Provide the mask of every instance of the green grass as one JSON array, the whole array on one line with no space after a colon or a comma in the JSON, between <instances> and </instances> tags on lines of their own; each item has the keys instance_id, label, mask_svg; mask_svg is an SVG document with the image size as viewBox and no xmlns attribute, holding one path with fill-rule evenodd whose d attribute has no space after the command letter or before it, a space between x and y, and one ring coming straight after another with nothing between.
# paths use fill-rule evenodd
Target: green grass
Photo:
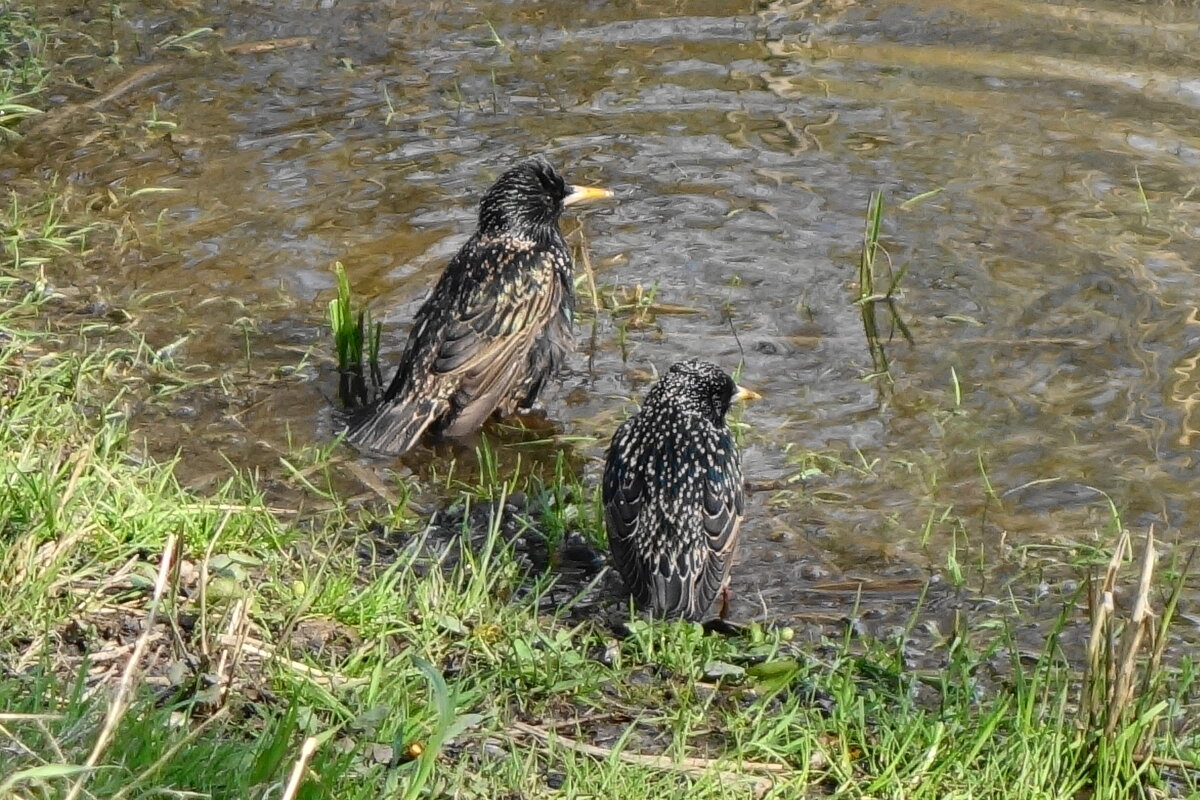
<instances>
[{"instance_id":1,"label":"green grass","mask_svg":"<svg viewBox=\"0 0 1200 800\"><path fill-rule=\"evenodd\" d=\"M31 21L31 12L23 9L8 9L7 4L0 12L0 107L0 144L20 136L12 129L22 120L41 113L37 103L47 72L41 58L45 45L45 37Z\"/></svg>"},{"instance_id":2,"label":"green grass","mask_svg":"<svg viewBox=\"0 0 1200 800\"><path fill-rule=\"evenodd\" d=\"M1152 787L1192 792L1187 771L1151 763L1136 745L1150 733L1155 757L1194 760L1195 734L1180 722L1196 715L1193 666L1162 673L1137 714L1122 719L1110 735L1079 723L1080 671L1067 662L1053 634L1034 663L1024 663L1008 627L962 628L925 657L943 665L935 670L905 667L905 640L869 641L849 636L800 645L785 631L753 628L737 640L705 636L697 626L635 623L619 642L604 625L537 610L550 576L522 573L495 520L450 570L431 566L418 521L381 531L375 523L393 517L391 509L300 515L268 508L251 478L233 473L219 493L199 496L178 486L169 463L152 463L136 452L117 408L123 390L104 354L62 351L55 335L6 326L0 358L0 744L7 765L0 778L14 798L61 797L82 777L83 796L135 798L185 791L216 797L279 797L296 773L296 797L562 796L688 797L1010 797L1016 785L1024 797L1147 797ZM555 470L538 487L516 484L484 466L480 484L454 487L464 503L500 502L515 487L546 499L530 506L535 526L596 532L595 497ZM112 689L128 671L128 702L113 715ZM88 765L107 719L112 735ZM706 679L722 663L727 677ZM6 312L27 301L9 296Z\"/></svg>"}]
</instances>

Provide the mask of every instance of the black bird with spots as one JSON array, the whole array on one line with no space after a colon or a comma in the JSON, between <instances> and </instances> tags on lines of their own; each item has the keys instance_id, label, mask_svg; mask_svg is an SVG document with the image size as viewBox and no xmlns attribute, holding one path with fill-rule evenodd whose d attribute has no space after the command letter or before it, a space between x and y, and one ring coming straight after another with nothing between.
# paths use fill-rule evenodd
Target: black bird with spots
<instances>
[{"instance_id":1,"label":"black bird with spots","mask_svg":"<svg viewBox=\"0 0 1200 800\"><path fill-rule=\"evenodd\" d=\"M443 437L459 437L477 430L494 413L507 417L520 408L528 408L573 347L574 274L571 254L557 224L565 206L613 195L606 189L569 186L545 159L538 156L516 163L489 188L480 202L477 230L453 257L417 313L396 374L381 398L352 417L345 438L362 449L395 456L412 448L426 432Z\"/></svg>"},{"instance_id":2,"label":"black bird with spots","mask_svg":"<svg viewBox=\"0 0 1200 800\"><path fill-rule=\"evenodd\" d=\"M608 449L602 485L602 498L612 562L639 607L660 618L702 621L720 594L720 619L727 611L729 578L744 508L744 490L738 452L725 418L732 401L756 398L757 394L736 385L732 378L716 365L702 361L677 362L648 393L640 410L618 428Z\"/></svg>"}]
</instances>

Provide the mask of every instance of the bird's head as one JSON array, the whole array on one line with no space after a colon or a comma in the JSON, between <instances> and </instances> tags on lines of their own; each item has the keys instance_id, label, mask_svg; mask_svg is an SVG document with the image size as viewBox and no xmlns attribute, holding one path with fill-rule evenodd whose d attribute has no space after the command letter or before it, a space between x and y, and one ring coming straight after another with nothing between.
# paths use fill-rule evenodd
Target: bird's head
<instances>
[{"instance_id":1,"label":"bird's head","mask_svg":"<svg viewBox=\"0 0 1200 800\"><path fill-rule=\"evenodd\" d=\"M740 386L721 368L709 362L697 360L691 360L674 363L659 384L663 391L669 393L681 404L708 418L715 425L721 426L732 402L755 399L761 397L757 393Z\"/></svg>"},{"instance_id":2,"label":"bird's head","mask_svg":"<svg viewBox=\"0 0 1200 800\"><path fill-rule=\"evenodd\" d=\"M554 226L565 207L573 204L613 196L608 189L570 186L544 158L536 156L518 163L507 171L490 187L481 200L479 216L480 229L488 232L511 231L532 231L549 226Z\"/></svg>"}]
</instances>

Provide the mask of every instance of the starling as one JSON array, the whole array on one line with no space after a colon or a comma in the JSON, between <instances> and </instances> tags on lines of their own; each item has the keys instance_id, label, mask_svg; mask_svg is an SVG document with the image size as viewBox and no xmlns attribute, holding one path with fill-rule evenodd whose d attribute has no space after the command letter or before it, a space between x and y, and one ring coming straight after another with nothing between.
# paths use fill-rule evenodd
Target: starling
<instances>
[{"instance_id":1,"label":"starling","mask_svg":"<svg viewBox=\"0 0 1200 800\"><path fill-rule=\"evenodd\" d=\"M475 431L495 412L507 417L519 408L528 408L573 347L574 276L571 255L557 224L564 207L578 202L612 196L607 189L571 186L540 156L519 162L500 177L480 201L477 230L451 260L417 313L395 376L383 395L349 422L346 439L364 449L397 456L412 448L425 432L456 438Z\"/></svg>"},{"instance_id":2,"label":"starling","mask_svg":"<svg viewBox=\"0 0 1200 800\"><path fill-rule=\"evenodd\" d=\"M706 361L676 362L647 395L640 411L617 428L607 453L602 490L604 512L613 564L638 605L657 617L702 621L719 593L722 599L720 618L725 615L730 573L744 506L744 490L737 448L724 419L732 401L759 397L755 393L740 387L722 369Z\"/></svg>"}]
</instances>

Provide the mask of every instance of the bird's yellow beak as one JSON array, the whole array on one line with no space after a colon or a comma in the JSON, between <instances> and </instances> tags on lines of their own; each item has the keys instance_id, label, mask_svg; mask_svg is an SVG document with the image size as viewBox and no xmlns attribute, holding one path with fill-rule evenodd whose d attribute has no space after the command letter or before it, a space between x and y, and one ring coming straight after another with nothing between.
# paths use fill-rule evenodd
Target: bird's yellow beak
<instances>
[{"instance_id":1,"label":"bird's yellow beak","mask_svg":"<svg viewBox=\"0 0 1200 800\"><path fill-rule=\"evenodd\" d=\"M761 399L762 396L758 393L742 386L738 385L732 400L739 401L748 401Z\"/></svg>"},{"instance_id":2,"label":"bird's yellow beak","mask_svg":"<svg viewBox=\"0 0 1200 800\"><path fill-rule=\"evenodd\" d=\"M599 187L570 186L570 193L563 199L563 206L570 206L575 204L610 198L615 194L610 190Z\"/></svg>"}]
</instances>

